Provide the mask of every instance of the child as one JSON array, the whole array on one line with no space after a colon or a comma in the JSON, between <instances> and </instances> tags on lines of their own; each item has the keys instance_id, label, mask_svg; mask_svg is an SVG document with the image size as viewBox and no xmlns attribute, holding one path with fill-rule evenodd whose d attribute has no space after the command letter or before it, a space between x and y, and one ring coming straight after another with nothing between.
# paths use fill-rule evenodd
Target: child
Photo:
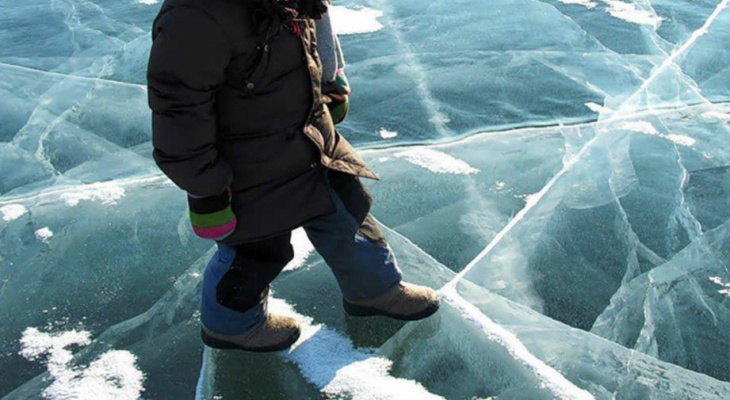
<instances>
[{"instance_id":1,"label":"child","mask_svg":"<svg viewBox=\"0 0 730 400\"><path fill-rule=\"evenodd\" d=\"M333 272L342 292L345 312L358 316L382 315L404 320L424 319L439 308L439 299L432 289L403 283L390 247L369 212L371 199L358 177L377 179L348 142L335 129L329 107L342 89L322 95L322 68L316 48L315 23L327 10L321 0L166 0L153 26L153 42L148 69L149 104L153 112L153 155L160 169L179 187L188 192L191 224L200 237L217 240L218 250L204 273L201 312L203 342L212 347L262 352L286 349L299 338L299 327L294 319L267 313L268 285L292 258L291 231L301 226Z\"/></svg>"}]
</instances>

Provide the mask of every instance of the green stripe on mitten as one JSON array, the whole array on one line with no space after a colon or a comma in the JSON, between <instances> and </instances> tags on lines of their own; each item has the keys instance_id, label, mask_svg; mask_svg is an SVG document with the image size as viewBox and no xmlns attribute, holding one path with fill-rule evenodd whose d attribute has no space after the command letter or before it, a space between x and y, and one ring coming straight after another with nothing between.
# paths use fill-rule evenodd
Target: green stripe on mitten
<instances>
[{"instance_id":1,"label":"green stripe on mitten","mask_svg":"<svg viewBox=\"0 0 730 400\"><path fill-rule=\"evenodd\" d=\"M230 189L219 195L206 197L198 197L190 194L188 195L189 215L193 230L197 236L206 239L221 240L230 235L236 228L237 221L230 204L231 196Z\"/></svg>"}]
</instances>

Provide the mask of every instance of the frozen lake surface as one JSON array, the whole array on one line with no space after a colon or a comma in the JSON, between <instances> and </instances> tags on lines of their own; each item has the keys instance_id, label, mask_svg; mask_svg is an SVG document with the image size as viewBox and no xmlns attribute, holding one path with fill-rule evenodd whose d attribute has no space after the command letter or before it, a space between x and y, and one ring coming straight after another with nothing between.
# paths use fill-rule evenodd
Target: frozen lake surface
<instances>
[{"instance_id":1,"label":"frozen lake surface","mask_svg":"<svg viewBox=\"0 0 730 400\"><path fill-rule=\"evenodd\" d=\"M303 338L289 351L269 355L205 350L199 340L198 307L202 270L213 253L211 243L194 238L187 219L185 195L160 174L151 158L150 115L146 101L145 73L152 20L161 6L157 0L0 0L0 349L0 396L1 400L50 399L118 400L353 399L539 400L544 399L730 399L730 13L729 0L497 0L490 2L455 0L336 0L332 13L349 63L347 71L353 90L350 116L339 128L384 180L368 183L375 199L374 214L382 223L407 280L440 289L445 304L435 317L415 323L345 317L334 278L303 235L294 233L296 259L275 283L272 310L294 316L303 324Z\"/></svg>"}]
</instances>

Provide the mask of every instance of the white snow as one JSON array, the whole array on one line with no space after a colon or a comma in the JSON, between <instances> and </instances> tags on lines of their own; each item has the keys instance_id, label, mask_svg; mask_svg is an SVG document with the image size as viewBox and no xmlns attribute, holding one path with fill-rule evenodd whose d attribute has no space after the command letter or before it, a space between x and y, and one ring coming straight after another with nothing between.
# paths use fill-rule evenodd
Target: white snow
<instances>
[{"instance_id":1,"label":"white snow","mask_svg":"<svg viewBox=\"0 0 730 400\"><path fill-rule=\"evenodd\" d=\"M665 136L668 140L669 140L679 145L685 146L686 147L690 147L696 144L697 140L693 138L684 135L676 134L669 134Z\"/></svg>"},{"instance_id":2,"label":"white snow","mask_svg":"<svg viewBox=\"0 0 730 400\"><path fill-rule=\"evenodd\" d=\"M383 12L369 8L350 9L343 6L332 6L329 9L333 29L338 35L360 34L376 32L384 28L383 26L377 19L383 16Z\"/></svg>"},{"instance_id":3,"label":"white snow","mask_svg":"<svg viewBox=\"0 0 730 400\"><path fill-rule=\"evenodd\" d=\"M646 10L640 9L636 6L636 4L613 0L604 0L608 7L606 11L613 17L632 23L651 26L655 29L658 27L663 19L657 15Z\"/></svg>"},{"instance_id":4,"label":"white snow","mask_svg":"<svg viewBox=\"0 0 730 400\"><path fill-rule=\"evenodd\" d=\"M394 138L398 136L398 133L395 131L390 131L384 128L381 128L379 131L379 135L384 139L390 139Z\"/></svg>"},{"instance_id":5,"label":"white snow","mask_svg":"<svg viewBox=\"0 0 730 400\"><path fill-rule=\"evenodd\" d=\"M465 162L445 153L431 149L420 147L393 154L396 156L404 159L411 163L436 173L447 174L475 174L481 172L477 169L472 167Z\"/></svg>"},{"instance_id":6,"label":"white snow","mask_svg":"<svg viewBox=\"0 0 730 400\"><path fill-rule=\"evenodd\" d=\"M715 119L727 121L730 121L730 113L725 113L720 111L714 110L713 111L709 111L702 114L702 117L711 119Z\"/></svg>"},{"instance_id":7,"label":"white snow","mask_svg":"<svg viewBox=\"0 0 730 400\"><path fill-rule=\"evenodd\" d=\"M66 192L60 195L60 199L68 206L76 206L82 201L99 201L106 205L115 205L117 200L121 199L125 194L124 188L114 183L96 183L80 186L77 190Z\"/></svg>"},{"instance_id":8,"label":"white snow","mask_svg":"<svg viewBox=\"0 0 730 400\"><path fill-rule=\"evenodd\" d=\"M159 0L138 0L139 3L147 5L153 5L159 3Z\"/></svg>"},{"instance_id":9,"label":"white snow","mask_svg":"<svg viewBox=\"0 0 730 400\"><path fill-rule=\"evenodd\" d=\"M22 205L18 204L9 204L11 205L4 206L0 208L0 212L4 221L12 221L20 217L29 211Z\"/></svg>"},{"instance_id":10,"label":"white snow","mask_svg":"<svg viewBox=\"0 0 730 400\"><path fill-rule=\"evenodd\" d=\"M589 0L558 0L561 2L565 4L571 4L580 5L585 7L589 9L596 7L598 4Z\"/></svg>"},{"instance_id":11,"label":"white snow","mask_svg":"<svg viewBox=\"0 0 730 400\"><path fill-rule=\"evenodd\" d=\"M690 147L696 144L697 140L688 136L674 133L672 134L662 134L650 123L646 121L632 121L620 124L618 128L639 133L657 136L670 141L680 146Z\"/></svg>"},{"instance_id":12,"label":"white snow","mask_svg":"<svg viewBox=\"0 0 730 400\"><path fill-rule=\"evenodd\" d=\"M25 330L21 339L21 348L20 355L33 362L47 354L46 364L53 383L43 391L43 398L50 400L138 400L143 390L144 375L136 368L136 356L126 351L108 351L84 368L75 368L69 365L74 355L66 348L73 345L84 346L91 342L90 332L75 330L51 334L42 332L35 328L30 327Z\"/></svg>"},{"instance_id":13,"label":"white snow","mask_svg":"<svg viewBox=\"0 0 730 400\"><path fill-rule=\"evenodd\" d=\"M287 302L272 297L269 301L270 310L277 314L293 317L301 324L302 333L297 343L282 354L286 359L296 364L306 379L319 388L327 396L334 398L344 397L353 400L443 400L443 398L429 392L420 384L411 380L395 378L388 374L393 362L385 358L376 356L367 351L354 348L350 339L321 324L314 324L312 319L297 313Z\"/></svg>"},{"instance_id":14,"label":"white snow","mask_svg":"<svg viewBox=\"0 0 730 400\"><path fill-rule=\"evenodd\" d=\"M593 102L588 102L584 104L584 105L592 111L600 114L613 112L613 110L607 107L598 104Z\"/></svg>"},{"instance_id":15,"label":"white snow","mask_svg":"<svg viewBox=\"0 0 730 400\"><path fill-rule=\"evenodd\" d=\"M631 122L626 122L619 125L619 128L622 129L631 131L639 133L643 133L653 135L659 135L659 133L654 126L650 122L644 121L629 121Z\"/></svg>"},{"instance_id":16,"label":"white snow","mask_svg":"<svg viewBox=\"0 0 730 400\"><path fill-rule=\"evenodd\" d=\"M35 235L38 240L47 243L52 236L53 236L53 233L48 226L35 231Z\"/></svg>"},{"instance_id":17,"label":"white snow","mask_svg":"<svg viewBox=\"0 0 730 400\"><path fill-rule=\"evenodd\" d=\"M723 288L717 292L722 295L726 296L730 298L730 282L726 283L724 282L722 278L718 277L710 277L709 280Z\"/></svg>"},{"instance_id":18,"label":"white snow","mask_svg":"<svg viewBox=\"0 0 730 400\"><path fill-rule=\"evenodd\" d=\"M292 237L291 241L294 249L294 258L284 269L284 271L292 271L300 268L305 265L305 263L310 254L314 251L314 247L305 232L303 228L298 228L292 232Z\"/></svg>"}]
</instances>

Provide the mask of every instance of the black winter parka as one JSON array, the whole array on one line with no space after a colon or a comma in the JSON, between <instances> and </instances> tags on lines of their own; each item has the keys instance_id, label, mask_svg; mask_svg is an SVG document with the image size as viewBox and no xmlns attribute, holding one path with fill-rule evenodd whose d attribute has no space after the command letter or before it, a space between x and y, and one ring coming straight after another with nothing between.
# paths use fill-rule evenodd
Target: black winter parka
<instances>
[{"instance_id":1,"label":"black winter parka","mask_svg":"<svg viewBox=\"0 0 730 400\"><path fill-rule=\"evenodd\" d=\"M149 103L152 110L154 158L161 169L176 185L195 196L216 196L230 189L232 194L231 205L238 221L236 231L221 242L230 245L263 239L294 229L307 221L335 211L329 187L334 187L351 213L362 223L367 214L372 199L356 177L377 178L350 145L335 129L321 93L321 65L317 54L315 24L313 20L275 16L273 29L260 29L246 0L166 0L153 26L153 41L148 68Z\"/></svg>"}]
</instances>

